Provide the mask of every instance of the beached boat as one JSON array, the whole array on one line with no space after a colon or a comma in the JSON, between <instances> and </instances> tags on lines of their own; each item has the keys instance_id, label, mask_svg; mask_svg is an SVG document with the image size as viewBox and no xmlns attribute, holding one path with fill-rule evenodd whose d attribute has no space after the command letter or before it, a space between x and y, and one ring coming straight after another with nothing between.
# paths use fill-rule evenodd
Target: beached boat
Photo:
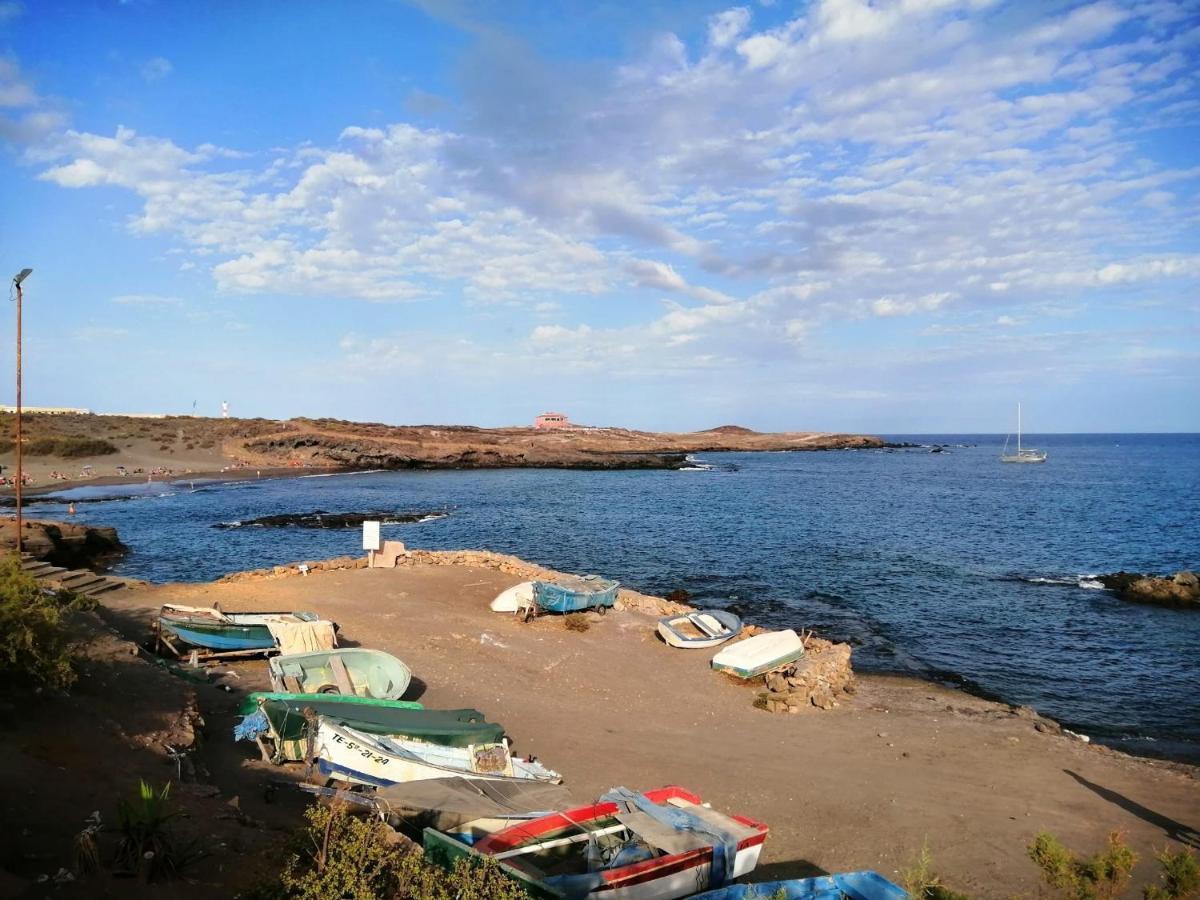
<instances>
[{"instance_id":1,"label":"beached boat","mask_svg":"<svg viewBox=\"0 0 1200 900\"><path fill-rule=\"evenodd\" d=\"M1023 448L1021 444L1022 439L1021 406L1018 402L1017 441L1017 449L1015 454L1008 454L1008 439L1006 438L1005 445L1000 458L1003 463L1044 463L1048 456L1047 452L1031 448Z\"/></svg>"},{"instance_id":2,"label":"beached boat","mask_svg":"<svg viewBox=\"0 0 1200 900\"><path fill-rule=\"evenodd\" d=\"M224 612L216 608L193 607L167 604L160 609L157 626L159 637L170 643L178 642L191 647L218 652L270 651L299 645L309 650L336 647L336 626L312 612Z\"/></svg>"},{"instance_id":3,"label":"beached boat","mask_svg":"<svg viewBox=\"0 0 1200 900\"><path fill-rule=\"evenodd\" d=\"M313 742L313 753L321 773L329 777L365 785L383 786L457 775L472 779L497 780L532 780L553 783L561 782L561 776L535 761L514 758L506 741L455 748L415 741L397 736L371 735L339 724L320 716Z\"/></svg>"},{"instance_id":4,"label":"beached boat","mask_svg":"<svg viewBox=\"0 0 1200 900\"><path fill-rule=\"evenodd\" d=\"M251 694L242 706L243 723L234 731L237 737L250 740L260 736L269 737L272 743L271 760L276 762L304 760L307 752L307 737L320 716L364 733L382 735L395 735L453 747L499 742L504 732L503 726L486 721L482 713L473 709L427 710L419 704L400 701L379 701L336 695Z\"/></svg>"},{"instance_id":5,"label":"beached boat","mask_svg":"<svg viewBox=\"0 0 1200 900\"><path fill-rule=\"evenodd\" d=\"M739 642L718 652L711 661L712 668L743 678L752 678L799 659L804 654L804 644L795 630L788 630L763 633Z\"/></svg>"},{"instance_id":6,"label":"beached boat","mask_svg":"<svg viewBox=\"0 0 1200 900\"><path fill-rule=\"evenodd\" d=\"M351 648L324 652L280 655L269 660L269 671L273 688L279 692L345 694L392 700L399 699L408 687L412 676L411 670L399 659L382 651L359 648Z\"/></svg>"},{"instance_id":7,"label":"beached boat","mask_svg":"<svg viewBox=\"0 0 1200 900\"><path fill-rule=\"evenodd\" d=\"M572 576L559 582L534 581L534 601L538 609L560 613L566 613L595 608L602 614L615 603L619 582L595 575Z\"/></svg>"},{"instance_id":8,"label":"beached boat","mask_svg":"<svg viewBox=\"0 0 1200 900\"><path fill-rule=\"evenodd\" d=\"M732 638L741 631L742 623L738 616L730 612L722 610L704 610L695 612L661 618L657 627L658 632L668 644L675 647L690 649L701 649L716 646Z\"/></svg>"},{"instance_id":9,"label":"beached boat","mask_svg":"<svg viewBox=\"0 0 1200 900\"><path fill-rule=\"evenodd\" d=\"M492 601L490 607L492 611L514 613L531 607L534 602L534 582L527 581L514 586L503 591Z\"/></svg>"},{"instance_id":10,"label":"beached boat","mask_svg":"<svg viewBox=\"0 0 1200 900\"><path fill-rule=\"evenodd\" d=\"M896 900L907 900L908 894L904 889L873 871L863 871L810 878L726 886L697 895L693 900L780 900Z\"/></svg>"},{"instance_id":11,"label":"beached boat","mask_svg":"<svg viewBox=\"0 0 1200 900\"><path fill-rule=\"evenodd\" d=\"M724 815L702 804L700 797L679 787L671 786L640 794L619 787L605 795L596 804L560 812L512 826L476 841L474 851L515 868L537 883L556 890L571 898L620 898L626 900L671 900L723 885L754 870L768 833L767 825L745 817Z\"/></svg>"}]
</instances>

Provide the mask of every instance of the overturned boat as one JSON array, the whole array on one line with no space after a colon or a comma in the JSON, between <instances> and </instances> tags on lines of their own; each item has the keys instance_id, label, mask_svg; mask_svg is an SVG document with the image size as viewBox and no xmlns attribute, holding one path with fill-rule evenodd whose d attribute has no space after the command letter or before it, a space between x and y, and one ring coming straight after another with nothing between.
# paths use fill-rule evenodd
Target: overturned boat
<instances>
[{"instance_id":1,"label":"overturned boat","mask_svg":"<svg viewBox=\"0 0 1200 900\"><path fill-rule=\"evenodd\" d=\"M723 649L715 655L711 661L712 668L745 679L755 677L797 660L805 653L802 639L793 629L769 632L754 636Z\"/></svg>"},{"instance_id":2,"label":"overturned boat","mask_svg":"<svg viewBox=\"0 0 1200 900\"><path fill-rule=\"evenodd\" d=\"M216 607L192 607L165 603L160 610L157 622L157 639L178 655L182 655L179 645L219 653L329 650L336 647L336 625L311 612L224 612Z\"/></svg>"},{"instance_id":3,"label":"overturned boat","mask_svg":"<svg viewBox=\"0 0 1200 900\"><path fill-rule=\"evenodd\" d=\"M742 630L742 621L736 614L722 610L705 610L661 618L656 629L666 643L677 648L694 649L712 648L736 636Z\"/></svg>"},{"instance_id":4,"label":"overturned boat","mask_svg":"<svg viewBox=\"0 0 1200 900\"><path fill-rule=\"evenodd\" d=\"M411 683L412 673L408 666L397 658L385 652L363 648L349 648L322 652L280 655L269 660L269 673L274 691L282 692L355 695L377 699L398 700Z\"/></svg>"},{"instance_id":5,"label":"overturned boat","mask_svg":"<svg viewBox=\"0 0 1200 900\"><path fill-rule=\"evenodd\" d=\"M474 851L510 866L537 885L555 890L567 898L621 898L625 900L671 900L721 886L755 869L769 830L765 824L743 816L728 816L704 805L697 795L676 786L639 793L620 787L602 796L597 804L555 813L505 828L474 843Z\"/></svg>"},{"instance_id":6,"label":"overturned boat","mask_svg":"<svg viewBox=\"0 0 1200 900\"><path fill-rule=\"evenodd\" d=\"M527 581L518 584L501 592L491 603L490 607L492 611L514 613L531 608L534 602L535 582Z\"/></svg>"}]
</instances>

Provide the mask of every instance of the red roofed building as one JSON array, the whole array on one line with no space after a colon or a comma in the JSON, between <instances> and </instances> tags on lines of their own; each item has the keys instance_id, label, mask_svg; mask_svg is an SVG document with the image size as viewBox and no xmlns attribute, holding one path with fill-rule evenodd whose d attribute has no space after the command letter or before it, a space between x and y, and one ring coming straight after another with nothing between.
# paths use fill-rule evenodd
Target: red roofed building
<instances>
[{"instance_id":1,"label":"red roofed building","mask_svg":"<svg viewBox=\"0 0 1200 900\"><path fill-rule=\"evenodd\" d=\"M568 428L572 427L566 415L561 413L553 412L547 412L536 416L533 426L537 429L555 429Z\"/></svg>"}]
</instances>

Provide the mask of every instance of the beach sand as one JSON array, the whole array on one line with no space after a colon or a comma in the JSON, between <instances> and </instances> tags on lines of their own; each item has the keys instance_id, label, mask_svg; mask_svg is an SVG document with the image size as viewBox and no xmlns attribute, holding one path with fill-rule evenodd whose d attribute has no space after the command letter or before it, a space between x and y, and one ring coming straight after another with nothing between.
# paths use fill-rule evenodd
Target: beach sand
<instances>
[{"instance_id":1,"label":"beach sand","mask_svg":"<svg viewBox=\"0 0 1200 900\"><path fill-rule=\"evenodd\" d=\"M860 676L856 693L834 710L775 716L752 707L755 690L708 670L709 652L670 649L655 636L653 617L628 610L591 616L587 632L567 631L559 618L546 616L529 625L487 609L492 596L520 580L490 568L417 565L389 570L343 570L274 579L138 588L105 596L105 616L126 634L145 637L157 606L168 601L234 610L311 609L340 623L343 642L387 650L404 659L417 675L408 696L432 708L474 706L505 725L517 752L534 755L563 774L574 798L584 803L615 784L643 789L670 784L685 785L721 809L766 821L772 830L755 880L871 868L897 880L927 840L936 870L947 884L976 898L1037 892L1037 874L1024 848L1039 830L1049 830L1077 851L1096 852L1111 829L1121 830L1140 858L1135 885L1157 878L1152 854L1166 846L1200 846L1200 790L1193 767L1136 758L1034 730L1033 721L1008 707L914 679ZM237 697L204 687L198 692L210 734L204 754L222 793L239 795L248 814L281 825L279 808L256 800L256 786L281 777L300 778L299 766L279 769L261 762L252 744L233 745L227 737ZM221 666L237 694L269 685L263 661Z\"/></svg>"}]
</instances>

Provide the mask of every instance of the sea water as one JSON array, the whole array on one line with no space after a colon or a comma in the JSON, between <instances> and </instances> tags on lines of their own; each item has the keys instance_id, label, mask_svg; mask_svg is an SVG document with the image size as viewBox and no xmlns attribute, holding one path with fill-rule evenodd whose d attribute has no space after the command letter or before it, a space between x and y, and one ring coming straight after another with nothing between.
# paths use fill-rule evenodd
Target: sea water
<instances>
[{"instance_id":1,"label":"sea water","mask_svg":"<svg viewBox=\"0 0 1200 900\"><path fill-rule=\"evenodd\" d=\"M548 470L390 472L230 482L174 482L71 490L63 498L121 497L78 504L77 520L115 526L132 551L114 571L158 581L211 579L232 571L361 552L361 531L212 526L286 512L336 511L446 512L419 524L384 526L384 535L421 549L480 548L509 553L558 569L609 576L648 594L686 589L695 604L735 609L759 624L803 628L853 643L855 667L942 679L1015 704L1029 704L1073 729L1137 752L1200 759L1200 613L1131 604L1098 587L1093 575L1121 570L1164 573L1200 566L1200 435L1027 435L1024 442L1050 452L1045 465L1000 464L1002 437L971 435L891 436L891 440L926 445L904 450L697 454L688 471L599 472ZM62 503L36 506L38 516L64 516Z\"/></svg>"}]
</instances>

